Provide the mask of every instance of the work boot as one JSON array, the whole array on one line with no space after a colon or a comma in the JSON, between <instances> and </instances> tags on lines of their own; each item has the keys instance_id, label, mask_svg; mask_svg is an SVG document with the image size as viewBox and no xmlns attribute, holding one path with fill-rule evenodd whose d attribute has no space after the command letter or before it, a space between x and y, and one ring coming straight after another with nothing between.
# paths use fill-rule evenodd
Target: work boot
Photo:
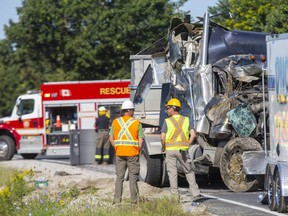
<instances>
[{"instance_id":1,"label":"work boot","mask_svg":"<svg viewBox=\"0 0 288 216\"><path fill-rule=\"evenodd\" d=\"M108 163L109 162L105 161L104 160L103 165L108 165Z\"/></svg>"},{"instance_id":2,"label":"work boot","mask_svg":"<svg viewBox=\"0 0 288 216\"><path fill-rule=\"evenodd\" d=\"M201 203L200 202L204 201L202 200L204 197L204 196L200 194L194 197L193 198L191 204L193 206L197 206Z\"/></svg>"},{"instance_id":3,"label":"work boot","mask_svg":"<svg viewBox=\"0 0 288 216\"><path fill-rule=\"evenodd\" d=\"M112 205L119 204L121 203L121 199L115 198L114 199L112 203Z\"/></svg>"}]
</instances>

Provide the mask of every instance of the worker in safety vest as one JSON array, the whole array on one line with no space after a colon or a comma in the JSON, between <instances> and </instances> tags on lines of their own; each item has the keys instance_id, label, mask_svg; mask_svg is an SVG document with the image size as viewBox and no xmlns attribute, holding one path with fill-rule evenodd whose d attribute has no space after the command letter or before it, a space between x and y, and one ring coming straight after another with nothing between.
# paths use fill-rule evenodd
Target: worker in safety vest
<instances>
[{"instance_id":1,"label":"worker in safety vest","mask_svg":"<svg viewBox=\"0 0 288 216\"><path fill-rule=\"evenodd\" d=\"M110 145L109 136L110 118L107 117L107 109L103 106L101 106L98 111L99 111L99 115L95 123L95 127L98 134L96 142L96 149L95 160L97 164L101 164L103 160L104 165L105 164L108 164L109 160L109 151Z\"/></svg>"},{"instance_id":2,"label":"worker in safety vest","mask_svg":"<svg viewBox=\"0 0 288 216\"><path fill-rule=\"evenodd\" d=\"M116 158L116 173L117 177L116 179L115 188L114 203L120 203L122 199L123 185L124 178L126 170L128 167L129 177L129 181L131 201L132 204L137 204L139 197L139 192L137 183L138 179L138 175L140 170L139 157L139 153L142 146L143 140L143 134L142 127L141 123L137 120L133 118L135 107L133 103L129 99L123 102L121 109L123 115L118 118L113 120L110 132L110 143L114 146L115 150Z\"/></svg>"},{"instance_id":3,"label":"worker in safety vest","mask_svg":"<svg viewBox=\"0 0 288 216\"><path fill-rule=\"evenodd\" d=\"M166 162L170 185L171 190L172 194L177 196L179 198L177 174L177 161L179 162L183 169L187 180L189 184L189 188L191 193L193 197L193 201L201 197L199 189L195 179L195 173L191 170L191 166L187 159L187 155L182 153L188 150L189 146L192 145L193 141L196 137L196 133L190 124L189 118L185 116L180 115L179 112L181 108L181 104L179 100L175 98L171 98L166 105L166 112L169 117L165 119L164 123L161 129L161 136L162 150L166 152Z\"/></svg>"}]
</instances>

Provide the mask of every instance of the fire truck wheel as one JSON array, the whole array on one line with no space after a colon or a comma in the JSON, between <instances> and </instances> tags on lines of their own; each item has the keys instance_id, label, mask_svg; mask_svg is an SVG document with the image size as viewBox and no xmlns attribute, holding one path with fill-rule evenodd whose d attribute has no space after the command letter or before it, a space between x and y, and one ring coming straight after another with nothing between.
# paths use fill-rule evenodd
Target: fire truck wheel
<instances>
[{"instance_id":1,"label":"fire truck wheel","mask_svg":"<svg viewBox=\"0 0 288 216\"><path fill-rule=\"evenodd\" d=\"M286 213L287 211L287 207L288 201L287 197L284 197L283 194L281 180L281 178L278 170L277 169L275 176L275 194L276 208L279 213Z\"/></svg>"},{"instance_id":2,"label":"fire truck wheel","mask_svg":"<svg viewBox=\"0 0 288 216\"><path fill-rule=\"evenodd\" d=\"M267 188L268 200L268 204L269 208L271 211L275 211L276 209L275 192L275 183L273 175L271 172L270 168L267 172Z\"/></svg>"},{"instance_id":3,"label":"fire truck wheel","mask_svg":"<svg viewBox=\"0 0 288 216\"><path fill-rule=\"evenodd\" d=\"M157 186L158 187L161 182L162 177L161 166L162 165L161 158L158 157L160 156L150 156L145 142L143 142L143 146L139 157L140 167L139 180L147 183L153 186Z\"/></svg>"},{"instance_id":4,"label":"fire truck wheel","mask_svg":"<svg viewBox=\"0 0 288 216\"><path fill-rule=\"evenodd\" d=\"M259 142L252 138L243 138L237 137L237 138L230 140L225 146L222 153L220 161L220 171L222 179L226 186L231 190L235 192L243 192L256 190L261 182L262 176L246 175L243 171L243 162L242 158L243 152L252 150L254 151L263 150Z\"/></svg>"},{"instance_id":5,"label":"fire truck wheel","mask_svg":"<svg viewBox=\"0 0 288 216\"><path fill-rule=\"evenodd\" d=\"M31 154L33 153L29 154L21 154L24 159L35 159L37 156L37 154Z\"/></svg>"},{"instance_id":6,"label":"fire truck wheel","mask_svg":"<svg viewBox=\"0 0 288 216\"><path fill-rule=\"evenodd\" d=\"M2 135L1 137L0 135L0 161L6 160L10 160L14 156L15 150L15 144L12 138L6 135Z\"/></svg>"}]
</instances>

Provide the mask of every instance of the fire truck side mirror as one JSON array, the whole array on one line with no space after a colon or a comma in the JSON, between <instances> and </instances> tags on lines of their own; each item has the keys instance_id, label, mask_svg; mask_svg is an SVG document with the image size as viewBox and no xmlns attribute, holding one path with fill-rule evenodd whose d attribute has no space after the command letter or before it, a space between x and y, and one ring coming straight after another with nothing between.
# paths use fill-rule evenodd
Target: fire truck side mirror
<instances>
[{"instance_id":1,"label":"fire truck side mirror","mask_svg":"<svg viewBox=\"0 0 288 216\"><path fill-rule=\"evenodd\" d=\"M20 98L16 100L16 106L17 110L16 114L19 116L23 115L22 114L21 110L19 109L21 101L21 98Z\"/></svg>"}]
</instances>

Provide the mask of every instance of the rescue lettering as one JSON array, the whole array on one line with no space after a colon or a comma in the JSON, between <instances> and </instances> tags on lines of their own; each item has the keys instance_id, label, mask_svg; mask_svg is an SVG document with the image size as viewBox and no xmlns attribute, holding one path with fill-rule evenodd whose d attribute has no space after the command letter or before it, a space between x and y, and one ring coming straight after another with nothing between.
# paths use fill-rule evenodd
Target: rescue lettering
<instances>
[{"instance_id":1,"label":"rescue lettering","mask_svg":"<svg viewBox=\"0 0 288 216\"><path fill-rule=\"evenodd\" d=\"M115 88L100 88L100 95L121 95L130 94L130 89L127 87L117 87Z\"/></svg>"}]
</instances>

